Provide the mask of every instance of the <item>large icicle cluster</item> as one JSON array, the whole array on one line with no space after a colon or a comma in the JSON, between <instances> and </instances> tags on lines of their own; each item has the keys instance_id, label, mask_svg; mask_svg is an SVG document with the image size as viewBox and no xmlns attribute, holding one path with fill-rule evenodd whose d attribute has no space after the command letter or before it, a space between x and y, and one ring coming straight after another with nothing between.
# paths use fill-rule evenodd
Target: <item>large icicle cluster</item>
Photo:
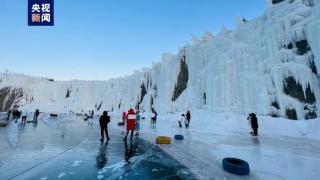
<instances>
[{"instance_id":1,"label":"large icicle cluster","mask_svg":"<svg viewBox=\"0 0 320 180\"><path fill-rule=\"evenodd\" d=\"M77 81L55 82L51 80L15 75L1 74L0 88L23 88L23 107L31 111L38 107L43 111L50 111L67 112L71 110L77 112L86 112L93 109L101 111L106 110L123 111L131 107L150 112L152 108L161 113L167 113L192 109L201 109L211 112L232 112L242 114L253 112L261 115L280 116L292 119L305 119L314 118L319 113L320 101L319 75L320 67L320 0L284 0L278 1L270 0L270 5L264 14L248 22L242 23L233 31L229 31L225 28L217 35L213 36L210 32L206 32L201 40L195 37L193 39L193 44L182 47L178 55L164 54L160 63L155 63L151 68L136 72L129 76L103 81Z\"/></svg>"}]
</instances>

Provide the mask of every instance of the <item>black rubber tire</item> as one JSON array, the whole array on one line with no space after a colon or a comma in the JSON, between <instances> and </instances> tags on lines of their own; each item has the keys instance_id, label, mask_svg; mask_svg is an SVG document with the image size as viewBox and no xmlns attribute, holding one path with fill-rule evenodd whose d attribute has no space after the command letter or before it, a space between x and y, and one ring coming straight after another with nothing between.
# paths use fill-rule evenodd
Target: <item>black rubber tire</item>
<instances>
[{"instance_id":1,"label":"black rubber tire","mask_svg":"<svg viewBox=\"0 0 320 180\"><path fill-rule=\"evenodd\" d=\"M225 170L233 174L242 175L248 175L250 172L249 164L245 161L237 158L233 158L227 157L229 158L224 158L222 161L224 171Z\"/></svg>"},{"instance_id":2,"label":"black rubber tire","mask_svg":"<svg viewBox=\"0 0 320 180\"><path fill-rule=\"evenodd\" d=\"M182 135L175 135L174 139L175 138L177 140L183 140L184 138L184 136Z\"/></svg>"}]
</instances>

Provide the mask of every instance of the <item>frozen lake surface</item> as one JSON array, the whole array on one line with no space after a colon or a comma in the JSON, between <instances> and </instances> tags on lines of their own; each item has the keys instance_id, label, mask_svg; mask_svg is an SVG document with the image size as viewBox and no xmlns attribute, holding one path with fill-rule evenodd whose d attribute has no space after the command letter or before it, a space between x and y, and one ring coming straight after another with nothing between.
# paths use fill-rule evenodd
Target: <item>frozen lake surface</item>
<instances>
[{"instance_id":1,"label":"frozen lake surface","mask_svg":"<svg viewBox=\"0 0 320 180\"><path fill-rule=\"evenodd\" d=\"M37 123L32 122L28 123L24 126L13 121L5 128L0 128L0 169L1 179L107 179L194 179L192 174L183 166L157 147L150 143L138 138L131 142L123 143L122 138L123 134L118 129L110 129L109 133L111 138L110 143L100 143L99 138L100 129L96 125L89 122L84 122L81 117L71 116L66 116L58 119L52 119L45 117L40 117Z\"/></svg>"}]
</instances>

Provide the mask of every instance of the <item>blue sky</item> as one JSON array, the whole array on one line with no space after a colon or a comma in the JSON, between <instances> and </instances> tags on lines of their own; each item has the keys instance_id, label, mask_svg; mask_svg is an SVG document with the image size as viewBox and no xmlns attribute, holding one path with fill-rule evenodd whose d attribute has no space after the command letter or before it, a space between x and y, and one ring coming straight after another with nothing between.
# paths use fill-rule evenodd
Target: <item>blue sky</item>
<instances>
[{"instance_id":1,"label":"blue sky","mask_svg":"<svg viewBox=\"0 0 320 180\"><path fill-rule=\"evenodd\" d=\"M266 8L266 0L55 0L55 27L27 27L27 0L1 0L0 4L0 72L9 69L9 71L44 77L50 77L59 80L81 79L88 80L102 80L129 74L138 69L151 66L152 62L161 60L161 55L166 52L177 53L179 47L187 41L191 40L190 34L200 36L206 31L210 31L214 34L218 33L223 25L230 29L235 28L235 17L245 17L249 20L262 14Z\"/></svg>"}]
</instances>

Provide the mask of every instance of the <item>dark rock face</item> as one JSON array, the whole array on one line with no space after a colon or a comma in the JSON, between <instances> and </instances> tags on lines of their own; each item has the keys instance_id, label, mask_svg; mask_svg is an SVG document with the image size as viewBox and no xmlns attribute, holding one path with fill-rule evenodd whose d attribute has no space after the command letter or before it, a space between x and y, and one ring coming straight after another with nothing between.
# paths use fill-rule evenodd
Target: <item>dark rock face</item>
<instances>
[{"instance_id":1,"label":"dark rock face","mask_svg":"<svg viewBox=\"0 0 320 180\"><path fill-rule=\"evenodd\" d=\"M101 103L97 106L96 110L99 111L102 105L102 102L99 102Z\"/></svg>"},{"instance_id":2,"label":"dark rock face","mask_svg":"<svg viewBox=\"0 0 320 180\"><path fill-rule=\"evenodd\" d=\"M305 102L310 104L314 104L316 101L315 95L314 94L311 90L309 83L306 89L306 93L305 91L306 95L306 99Z\"/></svg>"},{"instance_id":3,"label":"dark rock face","mask_svg":"<svg viewBox=\"0 0 320 180\"><path fill-rule=\"evenodd\" d=\"M0 111L6 111L9 109L4 108L5 104L6 104L5 99L9 94L10 93L10 89L9 87L5 87L1 89L0 90Z\"/></svg>"},{"instance_id":4,"label":"dark rock face","mask_svg":"<svg viewBox=\"0 0 320 180\"><path fill-rule=\"evenodd\" d=\"M118 106L118 109L122 108L121 107L121 100Z\"/></svg>"},{"instance_id":5,"label":"dark rock face","mask_svg":"<svg viewBox=\"0 0 320 180\"><path fill-rule=\"evenodd\" d=\"M298 83L296 81L292 76L290 76L285 79L284 88L284 93L301 101L301 102L305 102L305 99L303 90L302 86Z\"/></svg>"},{"instance_id":6,"label":"dark rock face","mask_svg":"<svg viewBox=\"0 0 320 180\"><path fill-rule=\"evenodd\" d=\"M154 103L154 100L152 96L151 97L150 103L151 107L152 107Z\"/></svg>"},{"instance_id":7,"label":"dark rock face","mask_svg":"<svg viewBox=\"0 0 320 180\"><path fill-rule=\"evenodd\" d=\"M144 97L147 93L146 88L144 84L142 84L141 87L141 91L140 95L141 93L140 100L139 104L141 104L142 100L143 102Z\"/></svg>"},{"instance_id":8,"label":"dark rock face","mask_svg":"<svg viewBox=\"0 0 320 180\"><path fill-rule=\"evenodd\" d=\"M17 108L19 107L18 102L17 100L23 96L23 90L20 88L11 89L10 87L5 87L1 89L0 90L0 111L7 111L11 108Z\"/></svg>"},{"instance_id":9,"label":"dark rock face","mask_svg":"<svg viewBox=\"0 0 320 180\"><path fill-rule=\"evenodd\" d=\"M177 83L175 87L174 92L172 99L172 101L176 101L178 98L187 87L188 79L188 69L187 65L185 61L185 55L182 55L180 59L180 71L178 76Z\"/></svg>"},{"instance_id":10,"label":"dark rock face","mask_svg":"<svg viewBox=\"0 0 320 180\"><path fill-rule=\"evenodd\" d=\"M293 49L293 45L294 44L290 43L287 45L287 49Z\"/></svg>"},{"instance_id":11,"label":"dark rock face","mask_svg":"<svg viewBox=\"0 0 320 180\"><path fill-rule=\"evenodd\" d=\"M280 3L286 0L272 0L272 3L275 4Z\"/></svg>"},{"instance_id":12,"label":"dark rock face","mask_svg":"<svg viewBox=\"0 0 320 180\"><path fill-rule=\"evenodd\" d=\"M66 97L64 98L69 98L70 96L71 91L68 89L67 90Z\"/></svg>"},{"instance_id":13,"label":"dark rock face","mask_svg":"<svg viewBox=\"0 0 320 180\"><path fill-rule=\"evenodd\" d=\"M294 78L290 76L291 77L289 77L285 79L284 88L284 93L292 97L297 99L303 103L305 103L305 109L304 107L305 113L305 119L317 118L316 109L316 104L315 106L316 100L314 92L313 93L309 84L308 84L305 91L305 96L304 94L302 86L298 83L296 82ZM297 119L297 115L295 109L287 109L286 112L287 117L290 119Z\"/></svg>"},{"instance_id":14,"label":"dark rock face","mask_svg":"<svg viewBox=\"0 0 320 180\"><path fill-rule=\"evenodd\" d=\"M144 98L147 93L147 92L146 88L144 84L143 84L139 87L141 88L140 97L140 98L136 104L135 108L139 110L140 110L140 105L142 102Z\"/></svg>"},{"instance_id":15,"label":"dark rock face","mask_svg":"<svg viewBox=\"0 0 320 180\"><path fill-rule=\"evenodd\" d=\"M298 49L298 55L302 55L306 53L311 50L307 40L302 40L297 42L296 41L296 46Z\"/></svg>"},{"instance_id":16,"label":"dark rock face","mask_svg":"<svg viewBox=\"0 0 320 180\"><path fill-rule=\"evenodd\" d=\"M316 112L317 110L316 105L314 105L306 104L304 107L305 113L306 111L305 115L305 119L312 119L317 118L317 114Z\"/></svg>"},{"instance_id":17,"label":"dark rock face","mask_svg":"<svg viewBox=\"0 0 320 180\"><path fill-rule=\"evenodd\" d=\"M316 102L316 99L314 94L311 89L309 83L306 89L306 97L305 97L302 86L298 83L296 81L292 76L290 76L285 79L284 88L284 93L294 98L295 98L304 103L307 103L312 104Z\"/></svg>"},{"instance_id":18,"label":"dark rock face","mask_svg":"<svg viewBox=\"0 0 320 180\"><path fill-rule=\"evenodd\" d=\"M295 109L287 109L286 112L287 118L293 120L297 120L297 114Z\"/></svg>"},{"instance_id":19,"label":"dark rock face","mask_svg":"<svg viewBox=\"0 0 320 180\"><path fill-rule=\"evenodd\" d=\"M314 111L308 111L305 116L305 119L313 119L317 118L317 113Z\"/></svg>"},{"instance_id":20,"label":"dark rock face","mask_svg":"<svg viewBox=\"0 0 320 180\"><path fill-rule=\"evenodd\" d=\"M277 101L274 101L270 104L277 109L280 109L279 105Z\"/></svg>"},{"instance_id":21,"label":"dark rock face","mask_svg":"<svg viewBox=\"0 0 320 180\"><path fill-rule=\"evenodd\" d=\"M318 74L317 69L315 64L314 59L313 59L309 61L309 66L313 73L317 75Z\"/></svg>"},{"instance_id":22,"label":"dark rock face","mask_svg":"<svg viewBox=\"0 0 320 180\"><path fill-rule=\"evenodd\" d=\"M47 78L48 81L54 82L55 80L51 78Z\"/></svg>"}]
</instances>

